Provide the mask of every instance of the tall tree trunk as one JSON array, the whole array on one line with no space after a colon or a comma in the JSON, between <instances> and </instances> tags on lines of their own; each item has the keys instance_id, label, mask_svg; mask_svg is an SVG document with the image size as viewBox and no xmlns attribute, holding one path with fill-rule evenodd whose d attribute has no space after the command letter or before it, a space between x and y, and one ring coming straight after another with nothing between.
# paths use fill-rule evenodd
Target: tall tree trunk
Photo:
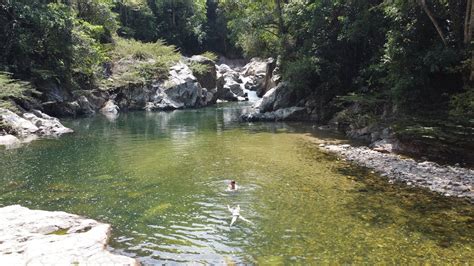
<instances>
[{"instance_id":1,"label":"tall tree trunk","mask_svg":"<svg viewBox=\"0 0 474 266\"><path fill-rule=\"evenodd\" d=\"M424 11L430 19L437 31L442 41L445 46L448 46L448 44L443 32L438 23L434 17L432 13L429 9L426 4L426 0L418 0L419 3Z\"/></svg>"},{"instance_id":2,"label":"tall tree trunk","mask_svg":"<svg viewBox=\"0 0 474 266\"><path fill-rule=\"evenodd\" d=\"M465 47L469 47L471 41L472 35L472 24L474 8L472 5L472 0L467 0L465 16L464 33L464 43Z\"/></svg>"},{"instance_id":3,"label":"tall tree trunk","mask_svg":"<svg viewBox=\"0 0 474 266\"><path fill-rule=\"evenodd\" d=\"M172 25L171 23L173 29L176 28L176 14L177 4L176 0L173 0L171 3L171 21Z\"/></svg>"},{"instance_id":4,"label":"tall tree trunk","mask_svg":"<svg viewBox=\"0 0 474 266\"><path fill-rule=\"evenodd\" d=\"M278 24L278 34L280 39L280 43L281 47L284 50L282 51L284 54L288 47L287 36L287 30L284 22L283 15L282 4L283 0L276 0L276 8Z\"/></svg>"},{"instance_id":5,"label":"tall tree trunk","mask_svg":"<svg viewBox=\"0 0 474 266\"><path fill-rule=\"evenodd\" d=\"M276 4L278 20L279 34L282 35L286 34L286 30L284 25L283 14L281 2L281 0L276 0Z\"/></svg>"},{"instance_id":6,"label":"tall tree trunk","mask_svg":"<svg viewBox=\"0 0 474 266\"><path fill-rule=\"evenodd\" d=\"M471 86L474 82L474 53L472 50L472 43L471 45L472 40L474 21L474 4L472 0L468 0L467 2L466 9L466 13L464 31L464 44L466 48L470 52L471 56L471 61L469 82Z\"/></svg>"}]
</instances>

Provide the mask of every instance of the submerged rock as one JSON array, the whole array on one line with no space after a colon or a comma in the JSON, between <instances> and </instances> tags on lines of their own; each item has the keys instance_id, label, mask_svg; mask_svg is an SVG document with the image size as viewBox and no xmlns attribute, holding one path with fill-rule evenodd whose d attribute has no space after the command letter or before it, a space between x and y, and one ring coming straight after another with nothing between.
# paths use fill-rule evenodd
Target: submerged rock
<instances>
[{"instance_id":1,"label":"submerged rock","mask_svg":"<svg viewBox=\"0 0 474 266\"><path fill-rule=\"evenodd\" d=\"M0 261L5 265L84 265L139 265L136 259L110 253L106 248L111 229L110 225L101 223L94 220L63 212L53 212L30 209L17 205L0 208Z\"/></svg>"},{"instance_id":2,"label":"submerged rock","mask_svg":"<svg viewBox=\"0 0 474 266\"><path fill-rule=\"evenodd\" d=\"M279 109L275 111L262 113L256 112L252 112L247 114L243 114L241 117L242 120L250 122L261 121L283 121L300 120L304 118L307 114L305 108L299 107L291 107Z\"/></svg>"}]
</instances>

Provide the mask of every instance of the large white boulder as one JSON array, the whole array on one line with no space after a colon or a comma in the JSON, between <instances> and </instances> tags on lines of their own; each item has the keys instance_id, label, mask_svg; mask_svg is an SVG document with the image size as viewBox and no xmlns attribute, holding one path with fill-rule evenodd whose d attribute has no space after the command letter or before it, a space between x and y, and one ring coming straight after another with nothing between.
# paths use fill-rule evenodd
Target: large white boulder
<instances>
[{"instance_id":1,"label":"large white boulder","mask_svg":"<svg viewBox=\"0 0 474 266\"><path fill-rule=\"evenodd\" d=\"M63 212L53 212L30 209L17 205L0 208L0 265L139 265L138 261L132 258L113 254L106 249L111 229L110 225L101 223L94 220Z\"/></svg>"},{"instance_id":2,"label":"large white boulder","mask_svg":"<svg viewBox=\"0 0 474 266\"><path fill-rule=\"evenodd\" d=\"M7 149L19 147L21 144L20 140L16 137L12 135L8 134L6 135L1 135L0 138L0 146L5 146Z\"/></svg>"},{"instance_id":3,"label":"large white boulder","mask_svg":"<svg viewBox=\"0 0 474 266\"><path fill-rule=\"evenodd\" d=\"M180 62L172 67L169 73L168 79L158 86L151 102L146 103L145 110L169 110L185 108L199 107L202 102L203 89L188 66L182 62Z\"/></svg>"}]
</instances>

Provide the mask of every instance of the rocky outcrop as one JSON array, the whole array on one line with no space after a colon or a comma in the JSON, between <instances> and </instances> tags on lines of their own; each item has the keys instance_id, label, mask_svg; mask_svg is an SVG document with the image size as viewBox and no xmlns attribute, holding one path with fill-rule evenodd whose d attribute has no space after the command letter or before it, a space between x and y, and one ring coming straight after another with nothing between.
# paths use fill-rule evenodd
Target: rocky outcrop
<instances>
[{"instance_id":1,"label":"rocky outcrop","mask_svg":"<svg viewBox=\"0 0 474 266\"><path fill-rule=\"evenodd\" d=\"M257 94L260 98L261 97L267 92L271 89L276 86L281 82L281 78L279 72L279 68L278 64L276 60L272 58L269 58L266 63L266 69L264 79L262 84L257 90Z\"/></svg>"},{"instance_id":2,"label":"rocky outcrop","mask_svg":"<svg viewBox=\"0 0 474 266\"><path fill-rule=\"evenodd\" d=\"M226 65L220 65L216 67L218 71L217 74L217 99L228 101L238 101L239 99L243 99L248 96L244 91L242 79L240 74Z\"/></svg>"},{"instance_id":3,"label":"rocky outcrop","mask_svg":"<svg viewBox=\"0 0 474 266\"><path fill-rule=\"evenodd\" d=\"M297 105L298 101L297 93L286 83L282 81L278 86L273 88L266 93L263 98L256 102L250 112L242 115L240 119L247 121L271 121L294 120L305 120L309 117L306 108Z\"/></svg>"},{"instance_id":4,"label":"rocky outcrop","mask_svg":"<svg viewBox=\"0 0 474 266\"><path fill-rule=\"evenodd\" d=\"M32 110L31 112L25 113L21 116L6 109L0 108L0 121L5 132L0 134L4 135L0 141L0 145L4 144L9 147L13 146L17 146L17 142L28 142L38 137L49 136L59 136L63 134L73 132L72 130L63 126L58 119L45 114L37 110ZM13 139L14 136L18 141Z\"/></svg>"},{"instance_id":5,"label":"rocky outcrop","mask_svg":"<svg viewBox=\"0 0 474 266\"><path fill-rule=\"evenodd\" d=\"M347 144L339 145L321 145L322 149L335 153L356 164L373 169L380 174L388 178L392 182L401 182L411 186L423 187L447 196L464 197L474 204L474 170L453 166L443 166L433 162L426 161L422 162L418 162L412 159L407 159L395 154L387 153L394 146L384 146L390 143L380 143L377 145L382 145L384 151L382 152L365 147L354 147Z\"/></svg>"},{"instance_id":6,"label":"rocky outcrop","mask_svg":"<svg viewBox=\"0 0 474 266\"><path fill-rule=\"evenodd\" d=\"M5 265L139 265L138 261L132 258L113 254L106 249L111 229L110 225L63 212L53 212L29 209L18 205L0 208L0 261Z\"/></svg>"},{"instance_id":7,"label":"rocky outcrop","mask_svg":"<svg viewBox=\"0 0 474 266\"><path fill-rule=\"evenodd\" d=\"M98 112L110 114L119 110L123 112L130 110L170 110L186 108L196 108L210 105L215 103L219 100L224 101L243 101L248 100L248 89L256 90L267 85L268 81L273 79L268 75L269 68L274 69L274 60L266 60L254 59L243 68L239 66L230 67L224 64L218 65L213 61L203 56L194 56L190 58L184 58L170 69L167 80L156 80L148 81L138 76L136 82L114 82L113 74L108 80L104 81L105 87L100 89L80 90L72 92L62 89L59 85L49 84L42 84L44 93L42 100L41 109L52 116L65 117L90 116ZM127 73L127 69L135 65L133 60L123 60L116 63L114 70L120 73ZM116 107L111 107L111 100ZM194 69L193 65L200 66Z\"/></svg>"},{"instance_id":8,"label":"rocky outcrop","mask_svg":"<svg viewBox=\"0 0 474 266\"><path fill-rule=\"evenodd\" d=\"M194 75L197 79L202 88L206 88L209 91L215 89L217 85L217 75L216 66L215 62L208 58L200 55L195 55L188 59L188 61L192 64L198 64L202 65L206 67L206 71L202 72L193 72Z\"/></svg>"},{"instance_id":9,"label":"rocky outcrop","mask_svg":"<svg viewBox=\"0 0 474 266\"><path fill-rule=\"evenodd\" d=\"M277 60L270 58L264 60L256 58L253 58L248 64L244 66L242 71L243 75L246 79L244 83L245 88L252 91L256 91L258 97L263 97L266 92L278 85L280 81L280 77L278 73L278 67Z\"/></svg>"},{"instance_id":10,"label":"rocky outcrop","mask_svg":"<svg viewBox=\"0 0 474 266\"><path fill-rule=\"evenodd\" d=\"M295 106L298 102L298 98L295 90L287 83L283 82L278 85L278 86L273 88L266 93L260 101L256 103L254 107L261 112L268 112L275 111L279 109L291 107Z\"/></svg>"},{"instance_id":11,"label":"rocky outcrop","mask_svg":"<svg viewBox=\"0 0 474 266\"><path fill-rule=\"evenodd\" d=\"M152 101L148 102L145 107L146 110L172 110L177 109L199 107L203 104L202 99L203 92L201 86L194 75L192 73L189 67L183 63L179 63L171 68L170 74L167 80L155 86L156 90L152 98Z\"/></svg>"}]
</instances>

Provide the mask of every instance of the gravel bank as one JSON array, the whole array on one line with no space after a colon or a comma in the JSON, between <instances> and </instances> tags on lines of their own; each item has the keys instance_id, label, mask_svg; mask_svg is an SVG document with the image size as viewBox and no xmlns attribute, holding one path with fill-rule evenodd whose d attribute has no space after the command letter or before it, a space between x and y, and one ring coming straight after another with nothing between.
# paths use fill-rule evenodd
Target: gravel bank
<instances>
[{"instance_id":1,"label":"gravel bank","mask_svg":"<svg viewBox=\"0 0 474 266\"><path fill-rule=\"evenodd\" d=\"M465 198L469 201L474 204L474 192L473 188L474 182L474 170L455 166L446 166L427 161L420 162L391 153L384 153L373 150L367 147L355 147L347 144L331 145L327 145L321 144L320 147L324 150L334 153L358 165L370 168L383 176L389 178L390 182L402 182L408 185L413 186L423 187L442 194L446 196L451 196Z\"/></svg>"}]
</instances>

